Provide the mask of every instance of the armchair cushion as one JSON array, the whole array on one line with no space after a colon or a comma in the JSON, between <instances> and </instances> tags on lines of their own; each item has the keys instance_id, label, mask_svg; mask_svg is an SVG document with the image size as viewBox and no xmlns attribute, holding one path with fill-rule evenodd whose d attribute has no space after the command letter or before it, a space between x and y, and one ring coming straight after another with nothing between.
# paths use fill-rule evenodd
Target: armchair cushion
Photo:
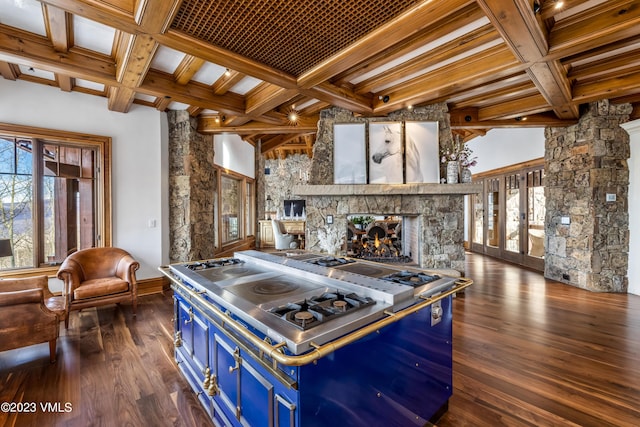
<instances>
[{"instance_id":1,"label":"armchair cushion","mask_svg":"<svg viewBox=\"0 0 640 427\"><path fill-rule=\"evenodd\" d=\"M79 287L74 290L74 299L76 300L92 298L125 292L129 290L129 283L117 277L104 277L106 278L101 278L84 281Z\"/></svg>"}]
</instances>

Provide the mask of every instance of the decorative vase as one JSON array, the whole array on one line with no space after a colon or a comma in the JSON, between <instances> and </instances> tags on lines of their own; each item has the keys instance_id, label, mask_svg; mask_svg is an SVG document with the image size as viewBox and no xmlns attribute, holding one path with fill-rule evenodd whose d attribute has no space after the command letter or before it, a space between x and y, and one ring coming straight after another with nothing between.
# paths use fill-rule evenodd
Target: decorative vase
<instances>
[{"instance_id":1,"label":"decorative vase","mask_svg":"<svg viewBox=\"0 0 640 427\"><path fill-rule=\"evenodd\" d=\"M471 183L472 181L472 174L469 168L465 167L463 167L461 171L461 182L464 183Z\"/></svg>"},{"instance_id":2,"label":"decorative vase","mask_svg":"<svg viewBox=\"0 0 640 427\"><path fill-rule=\"evenodd\" d=\"M457 161L449 161L447 164L446 173L447 179L447 183L449 184L453 184L458 183L459 171L459 165Z\"/></svg>"}]
</instances>

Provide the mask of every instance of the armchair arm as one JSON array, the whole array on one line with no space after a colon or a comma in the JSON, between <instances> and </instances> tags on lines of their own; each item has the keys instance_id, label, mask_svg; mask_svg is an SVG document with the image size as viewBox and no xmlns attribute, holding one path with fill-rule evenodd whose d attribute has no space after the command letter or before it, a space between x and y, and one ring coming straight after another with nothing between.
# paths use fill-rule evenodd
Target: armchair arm
<instances>
[{"instance_id":1,"label":"armchair arm","mask_svg":"<svg viewBox=\"0 0 640 427\"><path fill-rule=\"evenodd\" d=\"M43 290L39 288L33 288L24 290L4 292L0 292L0 307L17 305L19 304L40 303L44 303L44 297Z\"/></svg>"},{"instance_id":2,"label":"armchair arm","mask_svg":"<svg viewBox=\"0 0 640 427\"><path fill-rule=\"evenodd\" d=\"M140 265L133 257L127 254L122 257L118 262L116 269L116 276L126 281L135 287L137 284L135 275L135 271L139 269Z\"/></svg>"},{"instance_id":3,"label":"armchair arm","mask_svg":"<svg viewBox=\"0 0 640 427\"><path fill-rule=\"evenodd\" d=\"M67 258L61 265L57 273L57 278L64 282L64 294L68 296L73 294L74 289L85 279L83 274L82 267L74 260Z\"/></svg>"}]
</instances>

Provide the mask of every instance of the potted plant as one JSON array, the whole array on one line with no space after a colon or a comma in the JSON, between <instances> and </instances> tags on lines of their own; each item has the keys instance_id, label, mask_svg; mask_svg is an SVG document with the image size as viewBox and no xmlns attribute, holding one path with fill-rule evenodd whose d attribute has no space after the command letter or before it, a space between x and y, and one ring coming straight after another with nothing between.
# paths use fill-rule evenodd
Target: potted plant
<instances>
[{"instance_id":1,"label":"potted plant","mask_svg":"<svg viewBox=\"0 0 640 427\"><path fill-rule=\"evenodd\" d=\"M363 229L363 221L364 217L360 216L355 216L350 219L351 223L355 226L356 229L361 230Z\"/></svg>"}]
</instances>

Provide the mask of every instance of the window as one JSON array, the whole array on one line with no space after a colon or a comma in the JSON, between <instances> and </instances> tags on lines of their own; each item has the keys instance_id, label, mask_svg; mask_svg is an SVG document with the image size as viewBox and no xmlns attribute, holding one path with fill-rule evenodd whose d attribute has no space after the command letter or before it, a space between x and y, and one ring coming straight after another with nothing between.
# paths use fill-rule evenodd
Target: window
<instances>
[{"instance_id":1,"label":"window","mask_svg":"<svg viewBox=\"0 0 640 427\"><path fill-rule=\"evenodd\" d=\"M221 231L219 240L222 246L229 245L246 239L250 236L254 235L255 211L254 207L255 203L254 184L253 180L239 175L235 175L221 172L218 198L220 207Z\"/></svg>"},{"instance_id":2,"label":"window","mask_svg":"<svg viewBox=\"0 0 640 427\"><path fill-rule=\"evenodd\" d=\"M2 209L0 213L0 239L10 239L13 256L0 259L0 270L44 268L61 263L69 253L85 248L110 245L110 215L107 210L108 182L108 155L111 143L108 138L0 124L0 196L2 200Z\"/></svg>"}]
</instances>

